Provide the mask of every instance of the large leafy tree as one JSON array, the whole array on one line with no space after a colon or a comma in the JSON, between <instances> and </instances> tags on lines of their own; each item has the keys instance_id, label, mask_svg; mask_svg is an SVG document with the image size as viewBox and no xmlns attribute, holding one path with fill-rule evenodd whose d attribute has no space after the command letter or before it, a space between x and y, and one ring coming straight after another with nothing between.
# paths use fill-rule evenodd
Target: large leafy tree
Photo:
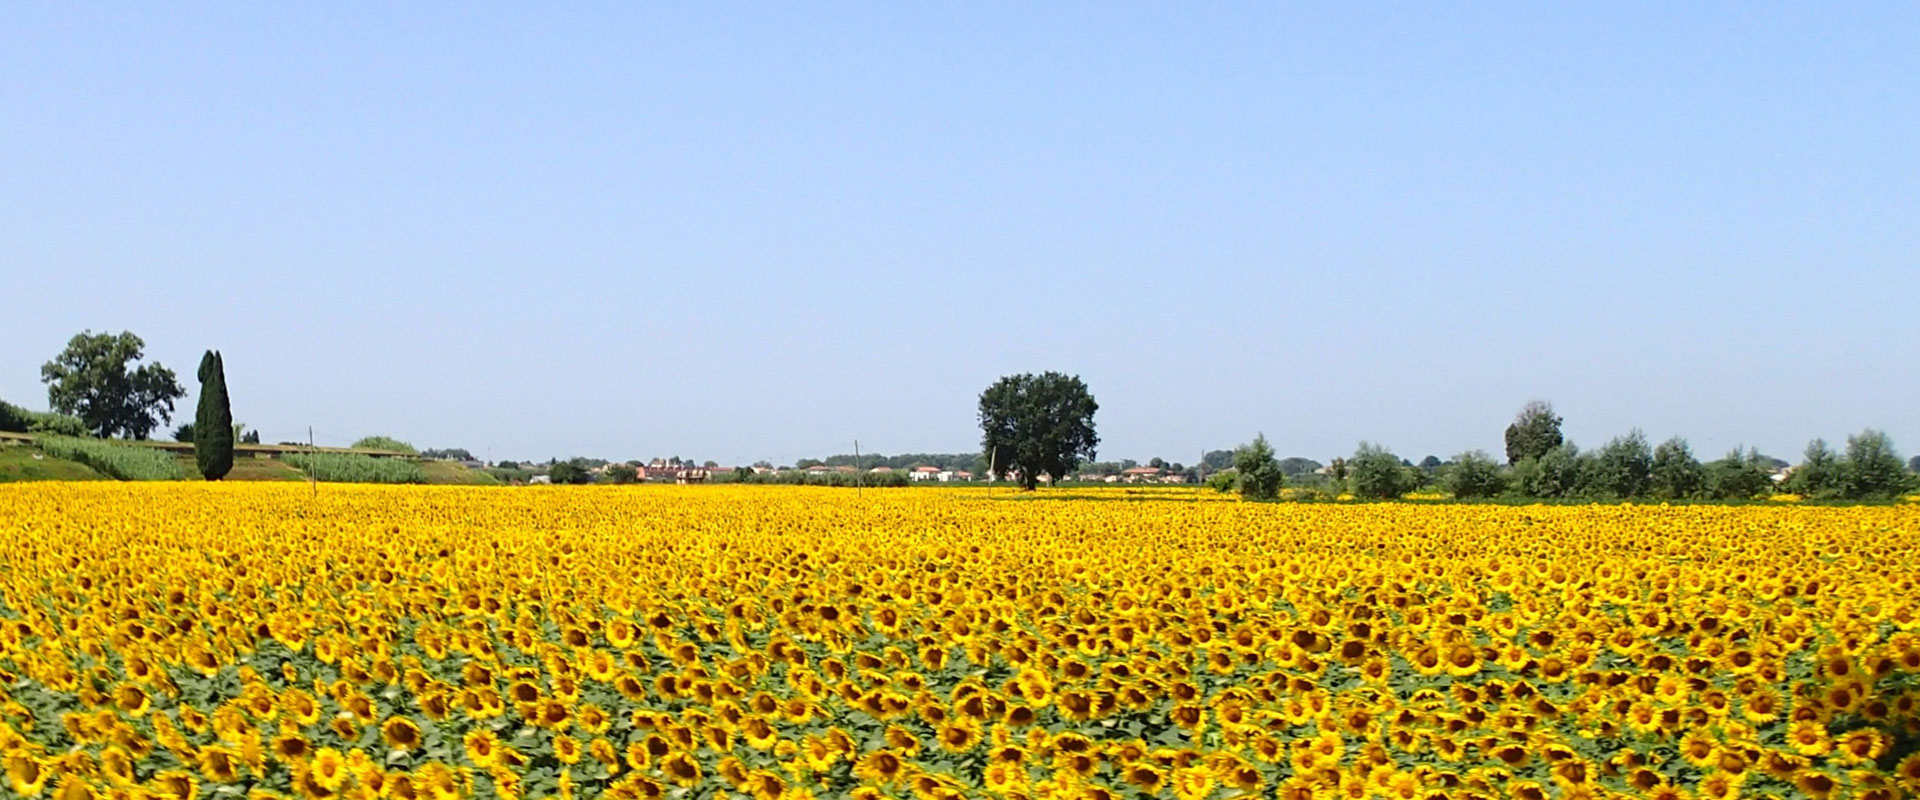
<instances>
[{"instance_id":1,"label":"large leafy tree","mask_svg":"<svg viewBox=\"0 0 1920 800\"><path fill-rule=\"evenodd\" d=\"M1549 403L1536 400L1525 405L1505 431L1505 448L1509 464L1516 464L1528 458L1538 459L1565 442L1561 428L1562 419L1557 416Z\"/></svg>"},{"instance_id":2,"label":"large leafy tree","mask_svg":"<svg viewBox=\"0 0 1920 800\"><path fill-rule=\"evenodd\" d=\"M1242 496L1254 500L1270 500L1276 498L1284 481L1284 474L1271 446L1261 433L1249 444L1242 446L1235 451L1235 468L1239 475L1239 483Z\"/></svg>"},{"instance_id":3,"label":"large leafy tree","mask_svg":"<svg viewBox=\"0 0 1920 800\"><path fill-rule=\"evenodd\" d=\"M979 402L979 421L983 431L982 452L990 457L989 471L997 477L1016 471L1025 489L1034 489L1042 472L1058 480L1071 473L1082 460L1092 460L1099 442L1092 419L1098 407L1087 387L1078 377L1050 371L1039 375L1025 374L1002 377L983 392Z\"/></svg>"},{"instance_id":4,"label":"large leafy tree","mask_svg":"<svg viewBox=\"0 0 1920 800\"><path fill-rule=\"evenodd\" d=\"M219 481L231 470L233 463L235 433L221 355L213 350L204 354L198 372L201 389L192 435L198 469L208 481Z\"/></svg>"},{"instance_id":5,"label":"large leafy tree","mask_svg":"<svg viewBox=\"0 0 1920 800\"><path fill-rule=\"evenodd\" d=\"M172 371L157 363L135 365L143 358L144 341L130 332L111 334L84 331L71 339L64 351L41 367L42 381L48 385L49 402L55 411L80 418L89 430L101 437L120 435L143 440L172 415L174 401L186 395Z\"/></svg>"}]
</instances>

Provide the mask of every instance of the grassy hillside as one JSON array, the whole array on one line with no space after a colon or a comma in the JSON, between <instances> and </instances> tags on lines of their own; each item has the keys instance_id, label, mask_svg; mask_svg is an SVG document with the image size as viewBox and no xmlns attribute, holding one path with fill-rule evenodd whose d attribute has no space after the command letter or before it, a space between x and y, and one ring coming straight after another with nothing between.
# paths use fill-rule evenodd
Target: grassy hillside
<instances>
[{"instance_id":1,"label":"grassy hillside","mask_svg":"<svg viewBox=\"0 0 1920 800\"><path fill-rule=\"evenodd\" d=\"M108 478L88 467L76 462L44 456L36 448L20 445L0 446L0 482L56 480L61 481L77 481L104 480Z\"/></svg>"}]
</instances>

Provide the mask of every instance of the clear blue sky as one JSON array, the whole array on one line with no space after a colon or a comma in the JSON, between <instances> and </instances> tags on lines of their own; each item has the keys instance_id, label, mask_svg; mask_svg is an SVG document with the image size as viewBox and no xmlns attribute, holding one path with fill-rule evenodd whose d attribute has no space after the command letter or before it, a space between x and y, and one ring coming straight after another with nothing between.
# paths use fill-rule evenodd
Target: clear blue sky
<instances>
[{"instance_id":1,"label":"clear blue sky","mask_svg":"<svg viewBox=\"0 0 1920 800\"><path fill-rule=\"evenodd\" d=\"M45 407L37 369L80 329L133 330L187 383L203 348L224 351L237 417L277 441L317 429L325 443L376 432L496 458L685 456L734 463L848 451L957 451L977 446L976 395L1000 374L1053 369L1080 374L1096 392L1103 458L1190 460L1265 431L1280 452L1324 459L1374 439L1410 458L1500 446L1500 431L1526 399L1551 399L1586 446L1638 426L1655 440L1682 433L1707 457L1744 442L1790 457L1810 439L1883 427L1910 456L1920 438L1920 11L1911 4L1318 4L715 4L178 4L126 5L17 2L0 11L0 398Z\"/></svg>"}]
</instances>

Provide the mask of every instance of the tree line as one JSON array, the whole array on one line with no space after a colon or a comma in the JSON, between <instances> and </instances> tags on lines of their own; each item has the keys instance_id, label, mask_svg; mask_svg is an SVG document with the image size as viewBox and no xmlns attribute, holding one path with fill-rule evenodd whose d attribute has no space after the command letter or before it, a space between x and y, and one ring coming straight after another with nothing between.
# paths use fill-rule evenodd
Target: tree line
<instances>
[{"instance_id":1,"label":"tree line","mask_svg":"<svg viewBox=\"0 0 1920 800\"><path fill-rule=\"evenodd\" d=\"M1887 434L1871 428L1848 438L1841 451L1818 438L1808 444L1798 465L1771 458L1751 448L1737 447L1719 459L1700 461L1684 438L1675 436L1655 446L1637 429L1588 451L1564 437L1561 418L1548 402L1536 401L1525 405L1504 432L1505 463L1480 450L1463 452L1444 462L1430 456L1417 466L1378 444L1363 442L1350 457L1336 458L1326 471L1330 489L1369 499L1389 499L1424 490L1442 491L1458 499L1637 501L1742 501L1781 492L1825 501L1870 501L1895 499L1920 488L1920 455L1904 464ZM1262 434L1234 451L1233 471L1215 477L1213 487L1257 499L1277 498L1289 477Z\"/></svg>"}]
</instances>

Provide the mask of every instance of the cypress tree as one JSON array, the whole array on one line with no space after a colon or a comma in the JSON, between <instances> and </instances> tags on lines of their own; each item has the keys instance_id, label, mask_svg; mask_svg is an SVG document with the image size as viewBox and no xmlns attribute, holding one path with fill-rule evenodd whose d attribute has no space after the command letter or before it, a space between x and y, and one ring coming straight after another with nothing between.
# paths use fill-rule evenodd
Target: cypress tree
<instances>
[{"instance_id":1,"label":"cypress tree","mask_svg":"<svg viewBox=\"0 0 1920 800\"><path fill-rule=\"evenodd\" d=\"M229 472L233 464L234 436L231 412L221 356L216 351L208 351L203 357L197 374L202 385L193 433L197 465L203 476L210 481L220 480Z\"/></svg>"}]
</instances>

